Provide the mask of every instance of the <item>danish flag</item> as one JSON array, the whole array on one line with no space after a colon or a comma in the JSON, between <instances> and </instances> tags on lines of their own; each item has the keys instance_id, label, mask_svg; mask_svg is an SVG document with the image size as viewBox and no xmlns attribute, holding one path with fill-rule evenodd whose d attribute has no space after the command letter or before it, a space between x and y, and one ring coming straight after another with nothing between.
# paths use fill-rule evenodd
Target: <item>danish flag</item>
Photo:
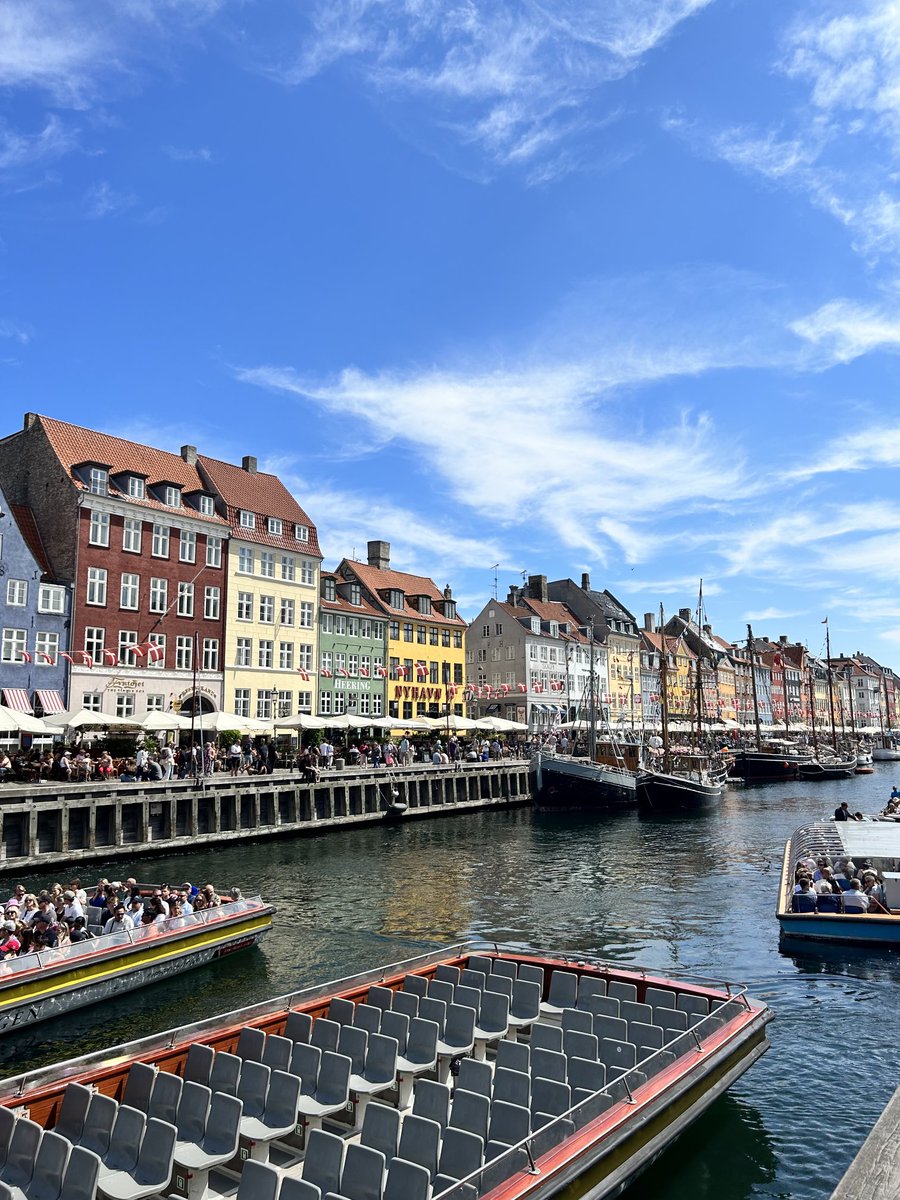
<instances>
[{"instance_id":1,"label":"danish flag","mask_svg":"<svg viewBox=\"0 0 900 1200\"><path fill-rule=\"evenodd\" d=\"M385 678L388 673L388 669L383 666L376 666L375 670L375 674L381 678Z\"/></svg>"},{"instance_id":2,"label":"danish flag","mask_svg":"<svg viewBox=\"0 0 900 1200\"><path fill-rule=\"evenodd\" d=\"M397 666L396 671L398 677L405 678L408 676L408 668L404 666Z\"/></svg>"},{"instance_id":3,"label":"danish flag","mask_svg":"<svg viewBox=\"0 0 900 1200\"><path fill-rule=\"evenodd\" d=\"M52 664L54 660L52 656L47 654L43 652L40 652L40 657L47 663Z\"/></svg>"},{"instance_id":4,"label":"danish flag","mask_svg":"<svg viewBox=\"0 0 900 1200\"><path fill-rule=\"evenodd\" d=\"M527 693L527 685L523 683L518 683L516 686L521 693Z\"/></svg>"},{"instance_id":5,"label":"danish flag","mask_svg":"<svg viewBox=\"0 0 900 1200\"><path fill-rule=\"evenodd\" d=\"M341 677L348 677L349 673L346 669L342 668L337 668L336 674Z\"/></svg>"},{"instance_id":6,"label":"danish flag","mask_svg":"<svg viewBox=\"0 0 900 1200\"><path fill-rule=\"evenodd\" d=\"M417 662L415 665L417 674L420 679L427 677L428 673L428 668L424 662Z\"/></svg>"},{"instance_id":7,"label":"danish flag","mask_svg":"<svg viewBox=\"0 0 900 1200\"><path fill-rule=\"evenodd\" d=\"M147 649L147 662L154 662L161 661L164 657L164 651L163 647L155 644L150 644Z\"/></svg>"},{"instance_id":8,"label":"danish flag","mask_svg":"<svg viewBox=\"0 0 900 1200\"><path fill-rule=\"evenodd\" d=\"M75 665L75 661L73 657L69 654L65 652L60 652L60 657L71 664L71 665Z\"/></svg>"},{"instance_id":9,"label":"danish flag","mask_svg":"<svg viewBox=\"0 0 900 1200\"><path fill-rule=\"evenodd\" d=\"M322 668L320 672L321 676L327 678L331 678L333 675L332 671L328 669Z\"/></svg>"},{"instance_id":10,"label":"danish flag","mask_svg":"<svg viewBox=\"0 0 900 1200\"><path fill-rule=\"evenodd\" d=\"M359 672L360 677L367 678L370 676L370 672L368 668L364 667L360 667Z\"/></svg>"},{"instance_id":11,"label":"danish flag","mask_svg":"<svg viewBox=\"0 0 900 1200\"><path fill-rule=\"evenodd\" d=\"M309 672L302 668L298 668L298 672L303 680L308 683L310 677Z\"/></svg>"},{"instance_id":12,"label":"danish flag","mask_svg":"<svg viewBox=\"0 0 900 1200\"><path fill-rule=\"evenodd\" d=\"M32 663L32 656L25 651L19 651L21 661Z\"/></svg>"},{"instance_id":13,"label":"danish flag","mask_svg":"<svg viewBox=\"0 0 900 1200\"><path fill-rule=\"evenodd\" d=\"M114 651L107 649L103 649L103 659L110 665L115 666L117 661L117 657Z\"/></svg>"}]
</instances>

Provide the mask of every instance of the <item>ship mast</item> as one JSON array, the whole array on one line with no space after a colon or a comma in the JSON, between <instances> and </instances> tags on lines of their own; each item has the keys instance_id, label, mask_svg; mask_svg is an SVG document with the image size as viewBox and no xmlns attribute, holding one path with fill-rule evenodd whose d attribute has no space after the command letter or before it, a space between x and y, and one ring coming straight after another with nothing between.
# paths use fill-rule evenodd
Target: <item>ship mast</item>
<instances>
[{"instance_id":1,"label":"ship mast","mask_svg":"<svg viewBox=\"0 0 900 1200\"><path fill-rule=\"evenodd\" d=\"M832 742L835 753L837 753L837 742L833 684L833 674L831 662L830 637L830 631L826 620L826 656L828 687L829 693L830 716L832 735Z\"/></svg>"},{"instance_id":2,"label":"ship mast","mask_svg":"<svg viewBox=\"0 0 900 1200\"><path fill-rule=\"evenodd\" d=\"M752 691L755 721L757 750L761 751L762 745L757 685L755 670L755 644L751 625L748 623L748 651L750 659Z\"/></svg>"},{"instance_id":3,"label":"ship mast","mask_svg":"<svg viewBox=\"0 0 900 1200\"><path fill-rule=\"evenodd\" d=\"M595 645L594 620L592 616L588 629L590 650L589 661L589 724L588 739L589 761L592 763L596 761L596 703L595 690L596 684L595 661Z\"/></svg>"},{"instance_id":4,"label":"ship mast","mask_svg":"<svg viewBox=\"0 0 900 1200\"><path fill-rule=\"evenodd\" d=\"M810 711L813 739L814 757L818 760L818 748L816 722L815 699L812 663L808 663L808 683L810 703Z\"/></svg>"},{"instance_id":5,"label":"ship mast","mask_svg":"<svg viewBox=\"0 0 900 1200\"><path fill-rule=\"evenodd\" d=\"M661 603L660 608L660 622L659 626L660 634L660 697L661 729L663 744L663 773L667 773L669 761L669 743L667 705L667 684L668 668L663 606Z\"/></svg>"}]
</instances>

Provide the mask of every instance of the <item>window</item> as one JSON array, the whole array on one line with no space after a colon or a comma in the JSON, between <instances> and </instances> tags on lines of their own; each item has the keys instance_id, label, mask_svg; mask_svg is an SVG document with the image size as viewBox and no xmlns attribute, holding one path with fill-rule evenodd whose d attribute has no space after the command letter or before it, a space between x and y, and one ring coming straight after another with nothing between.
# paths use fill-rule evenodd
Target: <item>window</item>
<instances>
[{"instance_id":1,"label":"window","mask_svg":"<svg viewBox=\"0 0 900 1200\"><path fill-rule=\"evenodd\" d=\"M295 538L298 542L308 542L309 538L309 531L307 525L295 524L294 530Z\"/></svg>"},{"instance_id":2,"label":"window","mask_svg":"<svg viewBox=\"0 0 900 1200\"><path fill-rule=\"evenodd\" d=\"M165 505L172 507L181 507L181 493L179 487L168 485L164 489L163 497Z\"/></svg>"},{"instance_id":3,"label":"window","mask_svg":"<svg viewBox=\"0 0 900 1200\"><path fill-rule=\"evenodd\" d=\"M120 608L124 609L137 610L139 606L139 588L140 578L138 574L125 573L121 576L120 593Z\"/></svg>"},{"instance_id":4,"label":"window","mask_svg":"<svg viewBox=\"0 0 900 1200\"><path fill-rule=\"evenodd\" d=\"M418 599L418 611L424 615L430 615L432 611L432 602L430 597L422 595Z\"/></svg>"},{"instance_id":5,"label":"window","mask_svg":"<svg viewBox=\"0 0 900 1200\"><path fill-rule=\"evenodd\" d=\"M343 652L336 651L334 657L335 669L335 673L344 673L346 670L346 654Z\"/></svg>"},{"instance_id":6,"label":"window","mask_svg":"<svg viewBox=\"0 0 900 1200\"><path fill-rule=\"evenodd\" d=\"M332 694L329 692L320 692L319 701L319 713L323 715L327 715L331 714L331 704Z\"/></svg>"},{"instance_id":7,"label":"window","mask_svg":"<svg viewBox=\"0 0 900 1200\"><path fill-rule=\"evenodd\" d=\"M372 665L371 656L367 655L361 655L359 658L359 671L363 677L370 677Z\"/></svg>"},{"instance_id":8,"label":"window","mask_svg":"<svg viewBox=\"0 0 900 1200\"><path fill-rule=\"evenodd\" d=\"M404 593L398 589L389 590L388 600L389 606L395 609L400 609L404 607Z\"/></svg>"},{"instance_id":9,"label":"window","mask_svg":"<svg viewBox=\"0 0 900 1200\"><path fill-rule=\"evenodd\" d=\"M273 658L274 648L272 640L264 639L260 639L258 646L258 651L257 664L259 668L271 668L273 665Z\"/></svg>"},{"instance_id":10,"label":"window","mask_svg":"<svg viewBox=\"0 0 900 1200\"><path fill-rule=\"evenodd\" d=\"M450 647L451 642L450 631L447 629L443 629L441 632L441 643L442 647Z\"/></svg>"},{"instance_id":11,"label":"window","mask_svg":"<svg viewBox=\"0 0 900 1200\"><path fill-rule=\"evenodd\" d=\"M463 645L463 636L462 631L456 629L453 633L453 644L454 648L461 649Z\"/></svg>"},{"instance_id":12,"label":"window","mask_svg":"<svg viewBox=\"0 0 900 1200\"><path fill-rule=\"evenodd\" d=\"M279 645L279 669L292 670L294 665L294 644L290 642L281 642Z\"/></svg>"},{"instance_id":13,"label":"window","mask_svg":"<svg viewBox=\"0 0 900 1200\"><path fill-rule=\"evenodd\" d=\"M333 615L329 613L322 613L321 618L321 627L323 633L329 633L333 632Z\"/></svg>"},{"instance_id":14,"label":"window","mask_svg":"<svg viewBox=\"0 0 900 1200\"><path fill-rule=\"evenodd\" d=\"M239 522L241 527L247 529L255 529L255 515L251 512L244 510L240 510L239 517Z\"/></svg>"},{"instance_id":15,"label":"window","mask_svg":"<svg viewBox=\"0 0 900 1200\"><path fill-rule=\"evenodd\" d=\"M275 578L275 553L263 551L260 555L260 575L267 578Z\"/></svg>"},{"instance_id":16,"label":"window","mask_svg":"<svg viewBox=\"0 0 900 1200\"><path fill-rule=\"evenodd\" d=\"M4 628L2 635L2 651L0 651L0 659L5 662L12 662L21 661L26 647L26 630Z\"/></svg>"},{"instance_id":17,"label":"window","mask_svg":"<svg viewBox=\"0 0 900 1200\"><path fill-rule=\"evenodd\" d=\"M347 620L347 625L348 635L355 638L359 636L359 619L355 617L349 617Z\"/></svg>"},{"instance_id":18,"label":"window","mask_svg":"<svg viewBox=\"0 0 900 1200\"><path fill-rule=\"evenodd\" d=\"M194 613L194 584L191 582L178 582L177 609L177 615L187 617L193 617Z\"/></svg>"},{"instance_id":19,"label":"window","mask_svg":"<svg viewBox=\"0 0 900 1200\"><path fill-rule=\"evenodd\" d=\"M222 538L215 536L207 536L206 549L206 566L216 568L221 567L222 547Z\"/></svg>"},{"instance_id":20,"label":"window","mask_svg":"<svg viewBox=\"0 0 900 1200\"><path fill-rule=\"evenodd\" d=\"M274 623L275 615L275 596L269 596L261 595L259 599L259 623Z\"/></svg>"},{"instance_id":21,"label":"window","mask_svg":"<svg viewBox=\"0 0 900 1200\"><path fill-rule=\"evenodd\" d=\"M61 587L53 585L41 584L39 589L38 608L39 613L49 613L62 614L65 609L65 590Z\"/></svg>"},{"instance_id":22,"label":"window","mask_svg":"<svg viewBox=\"0 0 900 1200\"><path fill-rule=\"evenodd\" d=\"M373 674L377 674L384 667L383 659L379 654L378 656L374 656L372 662Z\"/></svg>"},{"instance_id":23,"label":"window","mask_svg":"<svg viewBox=\"0 0 900 1200\"><path fill-rule=\"evenodd\" d=\"M166 635L158 633L150 633L146 640L153 646L158 648L161 653L151 656L148 654L145 660L148 669L163 670L165 666Z\"/></svg>"},{"instance_id":24,"label":"window","mask_svg":"<svg viewBox=\"0 0 900 1200\"><path fill-rule=\"evenodd\" d=\"M90 516L89 544L107 547L109 543L109 535L110 521L109 514L93 510Z\"/></svg>"},{"instance_id":25,"label":"window","mask_svg":"<svg viewBox=\"0 0 900 1200\"><path fill-rule=\"evenodd\" d=\"M311 711L312 703L312 693L309 691L298 691L298 711Z\"/></svg>"},{"instance_id":26,"label":"window","mask_svg":"<svg viewBox=\"0 0 900 1200\"><path fill-rule=\"evenodd\" d=\"M134 652L134 648L138 642L138 636L137 631L129 630L120 630L118 640L118 660L120 664L132 666L136 665L137 657Z\"/></svg>"},{"instance_id":27,"label":"window","mask_svg":"<svg viewBox=\"0 0 900 1200\"><path fill-rule=\"evenodd\" d=\"M218 639L212 638L203 638L202 670L207 671L217 671L219 659L219 643Z\"/></svg>"},{"instance_id":28,"label":"window","mask_svg":"<svg viewBox=\"0 0 900 1200\"><path fill-rule=\"evenodd\" d=\"M427 644L427 630L425 626L419 625L416 628L416 637L417 643L423 645Z\"/></svg>"},{"instance_id":29,"label":"window","mask_svg":"<svg viewBox=\"0 0 900 1200\"><path fill-rule=\"evenodd\" d=\"M303 628L312 628L313 624L313 603L304 601L300 603L300 618L299 625Z\"/></svg>"},{"instance_id":30,"label":"window","mask_svg":"<svg viewBox=\"0 0 900 1200\"><path fill-rule=\"evenodd\" d=\"M151 612L164 613L167 607L167 599L168 581L163 578L151 578L150 583L150 594L149 607Z\"/></svg>"},{"instance_id":31,"label":"window","mask_svg":"<svg viewBox=\"0 0 900 1200\"><path fill-rule=\"evenodd\" d=\"M413 625L410 623L404 623L403 628L403 640L406 642L413 642Z\"/></svg>"},{"instance_id":32,"label":"window","mask_svg":"<svg viewBox=\"0 0 900 1200\"><path fill-rule=\"evenodd\" d=\"M105 606L106 602L107 578L107 570L102 568L90 567L87 573L87 582L86 603L90 605Z\"/></svg>"},{"instance_id":33,"label":"window","mask_svg":"<svg viewBox=\"0 0 900 1200\"><path fill-rule=\"evenodd\" d=\"M372 635L372 621L364 617L360 622L360 636L365 639L371 639Z\"/></svg>"},{"instance_id":34,"label":"window","mask_svg":"<svg viewBox=\"0 0 900 1200\"><path fill-rule=\"evenodd\" d=\"M456 605L455 601L449 600L444 600L443 605L443 615L449 619L455 619L456 615Z\"/></svg>"},{"instance_id":35,"label":"window","mask_svg":"<svg viewBox=\"0 0 900 1200\"><path fill-rule=\"evenodd\" d=\"M345 635L346 631L346 618L340 614L334 616L334 631L336 635Z\"/></svg>"},{"instance_id":36,"label":"window","mask_svg":"<svg viewBox=\"0 0 900 1200\"><path fill-rule=\"evenodd\" d=\"M287 581L295 581L295 559L291 556L286 555L281 557L281 578Z\"/></svg>"},{"instance_id":37,"label":"window","mask_svg":"<svg viewBox=\"0 0 900 1200\"><path fill-rule=\"evenodd\" d=\"M441 682L439 672L439 664L433 660L429 664L429 684L437 684Z\"/></svg>"},{"instance_id":38,"label":"window","mask_svg":"<svg viewBox=\"0 0 900 1200\"><path fill-rule=\"evenodd\" d=\"M123 536L122 547L125 552L140 553L141 549L142 535L142 523L140 519L136 518L125 518L123 525Z\"/></svg>"},{"instance_id":39,"label":"window","mask_svg":"<svg viewBox=\"0 0 900 1200\"><path fill-rule=\"evenodd\" d=\"M503 630L502 623L495 623L495 636L502 636Z\"/></svg>"},{"instance_id":40,"label":"window","mask_svg":"<svg viewBox=\"0 0 900 1200\"><path fill-rule=\"evenodd\" d=\"M304 670L308 671L312 670L312 654L313 648L311 644L305 643L300 643L299 648L299 667Z\"/></svg>"},{"instance_id":41,"label":"window","mask_svg":"<svg viewBox=\"0 0 900 1200\"><path fill-rule=\"evenodd\" d=\"M559 636L559 627L558 622L550 621L549 624L549 630L550 636L555 638Z\"/></svg>"},{"instance_id":42,"label":"window","mask_svg":"<svg viewBox=\"0 0 900 1200\"><path fill-rule=\"evenodd\" d=\"M348 671L350 675L357 676L359 672L359 654L348 654Z\"/></svg>"},{"instance_id":43,"label":"window","mask_svg":"<svg viewBox=\"0 0 900 1200\"><path fill-rule=\"evenodd\" d=\"M514 644L509 644L506 649L506 656L508 660L514 660L516 656L516 648Z\"/></svg>"},{"instance_id":44,"label":"window","mask_svg":"<svg viewBox=\"0 0 900 1200\"><path fill-rule=\"evenodd\" d=\"M108 471L102 468L92 467L89 473L89 490L92 494L103 495L108 495Z\"/></svg>"},{"instance_id":45,"label":"window","mask_svg":"<svg viewBox=\"0 0 900 1200\"><path fill-rule=\"evenodd\" d=\"M248 547L240 547L238 551L238 565L237 569L239 573L253 574L254 570L254 553L252 549Z\"/></svg>"},{"instance_id":46,"label":"window","mask_svg":"<svg viewBox=\"0 0 900 1200\"><path fill-rule=\"evenodd\" d=\"M389 636L391 640L399 640L400 634L400 625L398 621L391 621L389 624Z\"/></svg>"},{"instance_id":47,"label":"window","mask_svg":"<svg viewBox=\"0 0 900 1200\"><path fill-rule=\"evenodd\" d=\"M251 665L252 653L252 639L243 637L238 637L236 643L236 652L235 665L238 667L248 667Z\"/></svg>"},{"instance_id":48,"label":"window","mask_svg":"<svg viewBox=\"0 0 900 1200\"><path fill-rule=\"evenodd\" d=\"M303 558L300 565L300 579L301 583L311 585L315 583L315 564L314 560ZM355 585L358 589L359 585Z\"/></svg>"},{"instance_id":49,"label":"window","mask_svg":"<svg viewBox=\"0 0 900 1200\"><path fill-rule=\"evenodd\" d=\"M82 693L82 706L89 711L94 712L101 712L102 695L98 692Z\"/></svg>"},{"instance_id":50,"label":"window","mask_svg":"<svg viewBox=\"0 0 900 1200\"><path fill-rule=\"evenodd\" d=\"M116 696L116 716L123 718L130 718L134 716L135 708L135 696L132 694L125 694Z\"/></svg>"},{"instance_id":51,"label":"window","mask_svg":"<svg viewBox=\"0 0 900 1200\"><path fill-rule=\"evenodd\" d=\"M253 603L253 593L249 592L237 592L237 619L243 621L248 621L252 620Z\"/></svg>"},{"instance_id":52,"label":"window","mask_svg":"<svg viewBox=\"0 0 900 1200\"><path fill-rule=\"evenodd\" d=\"M204 618L210 620L218 620L220 615L220 588L215 586L209 586L204 589Z\"/></svg>"},{"instance_id":53,"label":"window","mask_svg":"<svg viewBox=\"0 0 900 1200\"><path fill-rule=\"evenodd\" d=\"M375 640L382 640L384 635L384 623L380 621L374 621L372 624L372 638Z\"/></svg>"},{"instance_id":54,"label":"window","mask_svg":"<svg viewBox=\"0 0 900 1200\"><path fill-rule=\"evenodd\" d=\"M454 684L461 685L463 682L463 666L459 663L453 663L453 680Z\"/></svg>"},{"instance_id":55,"label":"window","mask_svg":"<svg viewBox=\"0 0 900 1200\"><path fill-rule=\"evenodd\" d=\"M26 605L27 599L28 586L27 581L22 580L10 579L7 584L7 605L17 607Z\"/></svg>"},{"instance_id":56,"label":"window","mask_svg":"<svg viewBox=\"0 0 900 1200\"><path fill-rule=\"evenodd\" d=\"M333 668L333 656L331 651L326 651L322 650L320 654L320 668L323 672L326 671L331 672Z\"/></svg>"},{"instance_id":57,"label":"window","mask_svg":"<svg viewBox=\"0 0 900 1200\"><path fill-rule=\"evenodd\" d=\"M243 688L235 689L234 696L234 711L236 715L245 718L250 716L250 689Z\"/></svg>"},{"instance_id":58,"label":"window","mask_svg":"<svg viewBox=\"0 0 900 1200\"><path fill-rule=\"evenodd\" d=\"M206 515L214 515L214 497L201 494L198 498L198 509L201 514Z\"/></svg>"},{"instance_id":59,"label":"window","mask_svg":"<svg viewBox=\"0 0 900 1200\"><path fill-rule=\"evenodd\" d=\"M340 715L346 711L346 696L342 693L334 693L334 710L335 714Z\"/></svg>"},{"instance_id":60,"label":"window","mask_svg":"<svg viewBox=\"0 0 900 1200\"><path fill-rule=\"evenodd\" d=\"M282 520L278 518L270 517L267 520L267 530L270 535L277 536L282 536L283 528Z\"/></svg>"},{"instance_id":61,"label":"window","mask_svg":"<svg viewBox=\"0 0 900 1200\"><path fill-rule=\"evenodd\" d=\"M162 712L165 708L165 698L164 694L148 694L146 697L146 708L148 713L153 712Z\"/></svg>"},{"instance_id":62,"label":"window","mask_svg":"<svg viewBox=\"0 0 900 1200\"><path fill-rule=\"evenodd\" d=\"M188 671L193 669L193 648L194 640L192 636L188 635L178 635L176 639L175 669Z\"/></svg>"},{"instance_id":63,"label":"window","mask_svg":"<svg viewBox=\"0 0 900 1200\"><path fill-rule=\"evenodd\" d=\"M284 626L293 626L294 622L294 600L282 598L280 604L280 624Z\"/></svg>"},{"instance_id":64,"label":"window","mask_svg":"<svg viewBox=\"0 0 900 1200\"><path fill-rule=\"evenodd\" d=\"M152 535L152 555L156 557L169 558L169 546L170 532L169 527L154 524Z\"/></svg>"},{"instance_id":65,"label":"window","mask_svg":"<svg viewBox=\"0 0 900 1200\"><path fill-rule=\"evenodd\" d=\"M276 693L277 701L277 716L280 718L285 718L293 715L293 696L291 691L280 690Z\"/></svg>"},{"instance_id":66,"label":"window","mask_svg":"<svg viewBox=\"0 0 900 1200\"><path fill-rule=\"evenodd\" d=\"M196 552L197 536L195 532L181 530L179 536L179 561L189 563L195 563L196 559Z\"/></svg>"},{"instance_id":67,"label":"window","mask_svg":"<svg viewBox=\"0 0 900 1200\"><path fill-rule=\"evenodd\" d=\"M140 499L144 499L146 494L145 479L136 476L130 475L127 480L127 493L129 497Z\"/></svg>"},{"instance_id":68,"label":"window","mask_svg":"<svg viewBox=\"0 0 900 1200\"><path fill-rule=\"evenodd\" d=\"M429 644L436 647L439 643L439 630L435 627L429 627Z\"/></svg>"},{"instance_id":69,"label":"window","mask_svg":"<svg viewBox=\"0 0 900 1200\"><path fill-rule=\"evenodd\" d=\"M101 627L85 627L84 651L90 655L94 662L98 663L102 661L103 652L105 644L105 629Z\"/></svg>"},{"instance_id":70,"label":"window","mask_svg":"<svg viewBox=\"0 0 900 1200\"><path fill-rule=\"evenodd\" d=\"M372 695L372 715L377 716L382 716L382 697L380 693L376 693Z\"/></svg>"},{"instance_id":71,"label":"window","mask_svg":"<svg viewBox=\"0 0 900 1200\"><path fill-rule=\"evenodd\" d=\"M350 603L359 606L362 602L361 591L361 587L359 583L352 583L349 590Z\"/></svg>"},{"instance_id":72,"label":"window","mask_svg":"<svg viewBox=\"0 0 900 1200\"><path fill-rule=\"evenodd\" d=\"M486 648L479 648L477 652L477 661L480 663L487 661L487 652Z\"/></svg>"}]
</instances>

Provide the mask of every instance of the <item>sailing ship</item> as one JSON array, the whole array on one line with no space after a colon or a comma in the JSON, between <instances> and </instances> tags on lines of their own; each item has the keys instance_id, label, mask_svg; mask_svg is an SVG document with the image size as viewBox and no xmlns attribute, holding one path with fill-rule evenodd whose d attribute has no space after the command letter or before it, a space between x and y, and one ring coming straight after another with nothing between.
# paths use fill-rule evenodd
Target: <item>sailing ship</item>
<instances>
[{"instance_id":1,"label":"sailing ship","mask_svg":"<svg viewBox=\"0 0 900 1200\"><path fill-rule=\"evenodd\" d=\"M810 761L800 765L798 772L800 778L806 781L842 779L853 775L857 767L857 756L856 751L849 755L839 755L838 749L833 686L833 671L831 662L830 633L826 622L826 660L832 740L832 744L820 754L815 719L815 711L812 694L812 684L810 676L812 727L814 754Z\"/></svg>"},{"instance_id":2,"label":"sailing ship","mask_svg":"<svg viewBox=\"0 0 900 1200\"><path fill-rule=\"evenodd\" d=\"M786 754L784 748L774 749L764 747L761 731L758 690L756 671L756 646L751 625L748 624L748 652L754 713L756 748L738 748L733 752L734 774L742 778L745 783L754 783L791 780L797 779L801 767L809 763L812 756L793 749Z\"/></svg>"}]
</instances>

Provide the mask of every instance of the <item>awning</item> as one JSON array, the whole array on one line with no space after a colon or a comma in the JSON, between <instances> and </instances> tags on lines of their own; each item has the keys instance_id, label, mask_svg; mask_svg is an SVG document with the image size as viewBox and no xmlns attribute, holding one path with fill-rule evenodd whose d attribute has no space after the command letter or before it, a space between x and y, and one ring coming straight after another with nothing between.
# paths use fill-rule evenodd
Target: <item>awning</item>
<instances>
[{"instance_id":1,"label":"awning","mask_svg":"<svg viewBox=\"0 0 900 1200\"><path fill-rule=\"evenodd\" d=\"M61 695L58 691L44 689L46 690L37 689L36 694L45 715L65 711L65 704Z\"/></svg>"},{"instance_id":2,"label":"awning","mask_svg":"<svg viewBox=\"0 0 900 1200\"><path fill-rule=\"evenodd\" d=\"M3 688L4 701L7 706L15 711L31 714L32 709L27 690L20 688Z\"/></svg>"}]
</instances>

